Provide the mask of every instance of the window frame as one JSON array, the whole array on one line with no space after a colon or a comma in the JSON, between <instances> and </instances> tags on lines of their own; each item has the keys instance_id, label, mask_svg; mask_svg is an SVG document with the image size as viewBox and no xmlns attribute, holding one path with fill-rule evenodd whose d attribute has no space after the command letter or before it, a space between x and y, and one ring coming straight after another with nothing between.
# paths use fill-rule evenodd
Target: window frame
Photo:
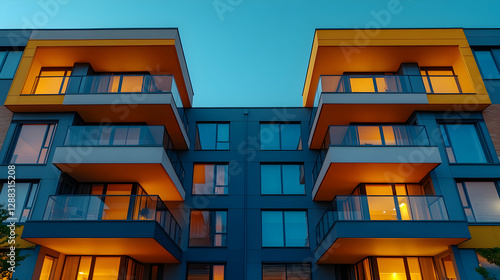
<instances>
[{"instance_id":1,"label":"window frame","mask_svg":"<svg viewBox=\"0 0 500 280\"><path fill-rule=\"evenodd\" d=\"M304 150L302 138L302 124L300 121L292 122L267 122L263 121L265 122L259 122L259 150L262 151L302 151ZM282 140L282 126L284 126L285 125L298 125L299 127L299 137L298 141L300 148L301 149L283 149ZM263 146L262 139L262 125L274 125L279 125L279 130L280 131L276 132L278 136L279 149L263 149L264 146L265 148L265 143Z\"/></svg>"},{"instance_id":2,"label":"window frame","mask_svg":"<svg viewBox=\"0 0 500 280\"><path fill-rule=\"evenodd\" d=\"M447 160L449 165L462 164L493 164L492 156L485 139L484 132L481 128L479 121L439 121L438 119L437 123L440 131L443 147L444 145ZM456 158L453 144L449 136L447 125L472 125L475 129L481 147L486 161L484 162L457 162ZM451 152L453 156L455 162L451 162L448 152L448 148L451 148Z\"/></svg>"},{"instance_id":3,"label":"window frame","mask_svg":"<svg viewBox=\"0 0 500 280\"><path fill-rule=\"evenodd\" d=\"M196 122L195 140L194 146L195 144L194 150L199 151L226 151L230 150L231 135L230 133L231 129L230 126L231 126L229 121L225 122L224 121L220 122L207 122L203 121L201 122ZM214 134L215 138L215 142L214 140L215 145L214 149L203 149L201 145L201 143L198 126L200 124L215 124L215 130ZM228 140L226 141L219 141L218 138L219 124L227 124L228 126ZM227 143L228 147L227 149L218 149L217 146L220 143ZM200 143L200 148L197 148L197 144L196 143L198 139Z\"/></svg>"},{"instance_id":4,"label":"window frame","mask_svg":"<svg viewBox=\"0 0 500 280\"><path fill-rule=\"evenodd\" d=\"M47 164L58 125L58 121L48 120L46 121L32 121L12 122L15 126L15 130L9 144L7 153L4 159L4 164L21 165L34 165L39 166ZM47 128L43 137L42 145L38 153L37 162L39 161L43 150L47 149L43 163L12 163L12 158L18 143L20 134L24 125L47 125ZM50 141L45 148L45 144L49 135L50 127L53 124L53 128L50 137Z\"/></svg>"},{"instance_id":5,"label":"window frame","mask_svg":"<svg viewBox=\"0 0 500 280\"><path fill-rule=\"evenodd\" d=\"M26 195L22 204L22 208L17 223L22 224L23 224L31 219L33 212L34 206L36 203L38 195L40 188L40 182L39 180L31 181L22 180L18 180L14 183L19 184L25 184L25 183L29 184L28 191L27 189ZM8 186L8 181L4 180L1 181L0 182L0 193L6 183ZM28 209L29 209L29 213L25 220L21 219L23 218L23 213ZM27 205L29 201L32 201L30 206L28 207ZM4 208L8 207L4 204ZM16 203L17 201L18 195L16 198ZM33 196L33 199L29 199Z\"/></svg>"},{"instance_id":6,"label":"window frame","mask_svg":"<svg viewBox=\"0 0 500 280\"><path fill-rule=\"evenodd\" d=\"M263 196L303 196L307 195L306 187L305 172L305 167L303 162L301 163L290 162L283 163L265 162L261 162L260 165L260 195ZM299 194L290 194L284 193L284 186L283 177L284 179L283 166L285 166L286 165L292 166L294 165L298 165L300 170L301 167L304 175L304 183L300 184L304 186L304 192ZM279 166L280 168L280 176L281 192L279 193L274 193L270 194L266 193L265 194L261 191L263 191L262 184L262 166L266 166L264 165L271 166Z\"/></svg>"},{"instance_id":7,"label":"window frame","mask_svg":"<svg viewBox=\"0 0 500 280\"><path fill-rule=\"evenodd\" d=\"M311 247L309 227L309 223L308 210L306 209L261 209L261 248L265 249L270 248L309 248ZM286 235L285 216L285 212L303 212L305 213L306 221L307 241L307 245L305 246L287 246L286 243L286 239L287 233ZM282 217L283 239L283 246L264 246L263 243L264 236L263 225L263 213L265 212L281 212Z\"/></svg>"},{"instance_id":8,"label":"window frame","mask_svg":"<svg viewBox=\"0 0 500 280\"><path fill-rule=\"evenodd\" d=\"M458 92L459 93L450 93L453 94L462 94L464 93L461 87L459 79L454 70L452 66L435 66L437 67L429 66L422 66L424 67L419 67L419 69L420 73L425 72L425 76L421 74L422 80L426 79L429 86L429 90L431 91L426 94L443 94L441 93L436 93L434 90L430 77L435 76L441 76L439 75L430 75L429 76L428 71L451 71L455 80L457 86Z\"/></svg>"},{"instance_id":9,"label":"window frame","mask_svg":"<svg viewBox=\"0 0 500 280\"><path fill-rule=\"evenodd\" d=\"M496 55L496 53L492 51L494 50L498 50L496 51L500 52L500 48L480 47L473 49L473 55L483 80L490 80L494 81L495 80L499 80L500 78L488 78L483 71L484 71L481 67L478 59L475 52L479 52L484 51L489 52L492 58L494 65L495 65L498 72L500 75L500 57Z\"/></svg>"},{"instance_id":10,"label":"window frame","mask_svg":"<svg viewBox=\"0 0 500 280\"><path fill-rule=\"evenodd\" d=\"M230 183L229 172L229 163L225 162L224 163L202 162L194 162L193 165L193 173L192 188L191 195L196 196L228 196L229 194L229 187ZM214 193L207 194L205 193L195 193L194 180L194 166L196 165L214 165L213 183L214 189ZM227 166L227 174L225 174L225 175L227 179L227 185L218 185L216 184L217 178L217 166ZM220 194L216 193L215 190L218 187L224 187L226 193Z\"/></svg>"},{"instance_id":11,"label":"window frame","mask_svg":"<svg viewBox=\"0 0 500 280\"><path fill-rule=\"evenodd\" d=\"M229 229L228 224L228 209L201 209L191 208L190 211L189 225L188 234L188 247L191 248L227 248L227 241ZM209 236L210 234L211 245L204 246L202 245L191 245L191 228L193 224L191 221L193 211L197 211L201 212L205 211L209 212L210 218L210 229ZM226 231L219 233L216 230L217 225L216 222L216 212L226 212L226 219L225 223ZM226 240L224 245L218 246L214 245L215 243L215 236L217 235L226 236L225 241Z\"/></svg>"},{"instance_id":12,"label":"window frame","mask_svg":"<svg viewBox=\"0 0 500 280\"><path fill-rule=\"evenodd\" d=\"M500 220L497 222L478 222L467 190L466 183L469 182L493 182L494 185L498 196L499 201L500 199L500 181L498 180L477 180L479 179L471 180L465 180L461 179L463 180L457 180L456 183L457 191L459 192L460 204L461 202L463 212L467 222L473 224L490 224L495 225L500 224ZM470 209L470 211L474 220L475 221L469 221L467 216L466 209ZM462 190L465 199L468 206L464 206L464 202L462 198L460 190Z\"/></svg>"},{"instance_id":13,"label":"window frame","mask_svg":"<svg viewBox=\"0 0 500 280\"><path fill-rule=\"evenodd\" d=\"M309 274L309 280L312 280L312 264L308 262L306 263L276 263L266 262L262 262L261 265L261 269L262 279L264 279L264 266L267 265L281 265L285 266L285 280L288 280L289 277L288 274L289 273L288 268L289 266L298 265L308 265L309 267L309 271L308 276Z\"/></svg>"}]
</instances>

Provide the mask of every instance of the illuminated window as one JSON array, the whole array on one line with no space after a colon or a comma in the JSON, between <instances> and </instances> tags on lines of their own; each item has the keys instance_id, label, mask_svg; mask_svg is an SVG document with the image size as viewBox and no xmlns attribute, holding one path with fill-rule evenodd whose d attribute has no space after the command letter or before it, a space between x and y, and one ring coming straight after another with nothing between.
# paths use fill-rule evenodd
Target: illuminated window
<instances>
[{"instance_id":1,"label":"illuminated window","mask_svg":"<svg viewBox=\"0 0 500 280\"><path fill-rule=\"evenodd\" d=\"M56 124L19 124L16 130L16 135L13 141L14 145L9 157L8 164L45 164L46 162L55 130Z\"/></svg>"},{"instance_id":2,"label":"illuminated window","mask_svg":"<svg viewBox=\"0 0 500 280\"><path fill-rule=\"evenodd\" d=\"M42 68L36 80L34 88L34 94L62 94L66 93L67 88L71 74L71 68Z\"/></svg>"},{"instance_id":3,"label":"illuminated window","mask_svg":"<svg viewBox=\"0 0 500 280\"><path fill-rule=\"evenodd\" d=\"M443 270L445 274L446 279L449 280L455 280L457 279L453 263L451 256L447 256L441 259L442 263Z\"/></svg>"},{"instance_id":4,"label":"illuminated window","mask_svg":"<svg viewBox=\"0 0 500 280\"><path fill-rule=\"evenodd\" d=\"M461 93L461 89L460 87L458 78L451 67L421 67L421 73L425 88L427 93Z\"/></svg>"},{"instance_id":5,"label":"illuminated window","mask_svg":"<svg viewBox=\"0 0 500 280\"><path fill-rule=\"evenodd\" d=\"M193 175L193 194L217 195L228 194L228 164L194 164Z\"/></svg>"},{"instance_id":6,"label":"illuminated window","mask_svg":"<svg viewBox=\"0 0 500 280\"><path fill-rule=\"evenodd\" d=\"M476 124L470 124L462 123L460 124L440 124L440 127L448 157L450 163L487 163L489 160L485 152L486 151L483 145L479 128Z\"/></svg>"},{"instance_id":7,"label":"illuminated window","mask_svg":"<svg viewBox=\"0 0 500 280\"><path fill-rule=\"evenodd\" d=\"M6 51L0 51L0 79L12 79L14 76L19 63L22 56L23 51L14 51L8 50Z\"/></svg>"},{"instance_id":8,"label":"illuminated window","mask_svg":"<svg viewBox=\"0 0 500 280\"><path fill-rule=\"evenodd\" d=\"M307 211L262 211L262 247L309 247L307 218Z\"/></svg>"},{"instance_id":9,"label":"illuminated window","mask_svg":"<svg viewBox=\"0 0 500 280\"><path fill-rule=\"evenodd\" d=\"M227 211L204 211L192 210L191 213L190 223L189 242L189 246L205 246L222 247L226 246L227 232Z\"/></svg>"},{"instance_id":10,"label":"illuminated window","mask_svg":"<svg viewBox=\"0 0 500 280\"><path fill-rule=\"evenodd\" d=\"M311 280L311 264L263 264L262 267L263 280L278 280L276 279L285 280Z\"/></svg>"},{"instance_id":11,"label":"illuminated window","mask_svg":"<svg viewBox=\"0 0 500 280\"><path fill-rule=\"evenodd\" d=\"M261 194L273 194L296 195L305 194L304 165L287 164L281 165L261 164Z\"/></svg>"},{"instance_id":12,"label":"illuminated window","mask_svg":"<svg viewBox=\"0 0 500 280\"><path fill-rule=\"evenodd\" d=\"M187 277L188 280L224 280L225 268L225 264L188 264L188 268Z\"/></svg>"},{"instance_id":13,"label":"illuminated window","mask_svg":"<svg viewBox=\"0 0 500 280\"><path fill-rule=\"evenodd\" d=\"M229 150L229 123L197 123L196 139L195 146L195 150Z\"/></svg>"},{"instance_id":14,"label":"illuminated window","mask_svg":"<svg viewBox=\"0 0 500 280\"><path fill-rule=\"evenodd\" d=\"M44 258L39 280L49 280L53 279L53 269L56 259L56 258L46 255Z\"/></svg>"},{"instance_id":15,"label":"illuminated window","mask_svg":"<svg viewBox=\"0 0 500 280\"><path fill-rule=\"evenodd\" d=\"M488 181L470 181L466 182L457 182L457 186L465 213L469 222L477 222L496 223L500 222L500 191L498 186L498 182Z\"/></svg>"},{"instance_id":16,"label":"illuminated window","mask_svg":"<svg viewBox=\"0 0 500 280\"><path fill-rule=\"evenodd\" d=\"M302 150L301 132L299 123L260 123L260 144L261 150Z\"/></svg>"},{"instance_id":17,"label":"illuminated window","mask_svg":"<svg viewBox=\"0 0 500 280\"><path fill-rule=\"evenodd\" d=\"M144 266L140 263L128 257L123 256L67 256L65 260L64 266L61 279L73 279L80 280L95 279L118 280L120 275L123 275L124 279L143 279L144 270Z\"/></svg>"},{"instance_id":18,"label":"illuminated window","mask_svg":"<svg viewBox=\"0 0 500 280\"><path fill-rule=\"evenodd\" d=\"M38 183L16 182L15 187L16 199L15 206L15 216L20 222L24 222L30 218L32 212L31 210L36 199L37 194L38 190ZM2 203L4 208L7 208L8 204L8 192L9 187L8 183L3 183L0 187L0 206Z\"/></svg>"},{"instance_id":19,"label":"illuminated window","mask_svg":"<svg viewBox=\"0 0 500 280\"><path fill-rule=\"evenodd\" d=\"M436 272L432 257L370 257L356 264L356 280L370 280L374 279L385 280L437 280ZM374 277L374 272L378 272L378 277ZM373 266L376 269L372 269Z\"/></svg>"},{"instance_id":20,"label":"illuminated window","mask_svg":"<svg viewBox=\"0 0 500 280\"><path fill-rule=\"evenodd\" d=\"M474 53L481 72L484 79L500 79L500 70L498 61L499 57L495 58L494 51L498 55L500 55L500 49L495 49L491 50L476 50Z\"/></svg>"}]
</instances>

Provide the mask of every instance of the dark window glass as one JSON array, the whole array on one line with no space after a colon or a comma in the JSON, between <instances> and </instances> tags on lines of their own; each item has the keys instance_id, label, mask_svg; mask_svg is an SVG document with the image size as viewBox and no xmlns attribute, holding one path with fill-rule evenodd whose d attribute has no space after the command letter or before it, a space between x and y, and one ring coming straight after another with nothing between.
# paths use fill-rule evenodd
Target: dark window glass
<instances>
[{"instance_id":1,"label":"dark window glass","mask_svg":"<svg viewBox=\"0 0 500 280\"><path fill-rule=\"evenodd\" d=\"M489 161L485 153L479 133L479 132L475 124L441 124L440 126L446 148L446 150L450 163L485 163Z\"/></svg>"},{"instance_id":2,"label":"dark window glass","mask_svg":"<svg viewBox=\"0 0 500 280\"><path fill-rule=\"evenodd\" d=\"M221 264L188 264L188 268L187 279L190 280L223 280L225 279L224 275L225 271L225 265Z\"/></svg>"},{"instance_id":3,"label":"dark window glass","mask_svg":"<svg viewBox=\"0 0 500 280\"><path fill-rule=\"evenodd\" d=\"M261 166L261 194L305 194L304 170L303 165L285 164L287 165L270 165L266 164Z\"/></svg>"},{"instance_id":4,"label":"dark window glass","mask_svg":"<svg viewBox=\"0 0 500 280\"><path fill-rule=\"evenodd\" d=\"M191 213L190 225L189 244L191 246L212 246L217 247L226 246L227 230L227 211L201 211L193 210Z\"/></svg>"},{"instance_id":5,"label":"dark window glass","mask_svg":"<svg viewBox=\"0 0 500 280\"><path fill-rule=\"evenodd\" d=\"M484 79L500 79L500 73L499 68L490 50L486 50L482 51L475 51L475 55L481 71L482 75Z\"/></svg>"},{"instance_id":6,"label":"dark window glass","mask_svg":"<svg viewBox=\"0 0 500 280\"><path fill-rule=\"evenodd\" d=\"M52 140L56 124L20 124L18 130L17 139L14 140L15 144L8 163L13 164L45 164Z\"/></svg>"},{"instance_id":7,"label":"dark window glass","mask_svg":"<svg viewBox=\"0 0 500 280\"><path fill-rule=\"evenodd\" d=\"M192 194L206 194L219 195L228 193L228 164L194 164L193 177L193 187Z\"/></svg>"},{"instance_id":8,"label":"dark window glass","mask_svg":"<svg viewBox=\"0 0 500 280\"><path fill-rule=\"evenodd\" d=\"M260 140L261 150L302 150L302 144L300 130L300 124L289 123L285 124L269 123L260 123Z\"/></svg>"},{"instance_id":9,"label":"dark window glass","mask_svg":"<svg viewBox=\"0 0 500 280\"><path fill-rule=\"evenodd\" d=\"M195 147L196 150L229 150L229 123L198 123L197 126L196 138Z\"/></svg>"},{"instance_id":10,"label":"dark window glass","mask_svg":"<svg viewBox=\"0 0 500 280\"><path fill-rule=\"evenodd\" d=\"M38 190L38 183L20 182L16 182L15 187L16 200L15 205L15 217L21 222L25 222L30 216L32 207L36 197ZM9 187L8 183L3 183L0 187L0 206L2 203L4 208L8 208L8 199Z\"/></svg>"},{"instance_id":11,"label":"dark window glass","mask_svg":"<svg viewBox=\"0 0 500 280\"><path fill-rule=\"evenodd\" d=\"M310 264L263 264L262 267L263 276L263 280L311 280L311 268Z\"/></svg>"},{"instance_id":12,"label":"dark window glass","mask_svg":"<svg viewBox=\"0 0 500 280\"><path fill-rule=\"evenodd\" d=\"M22 51L9 51L7 52L0 52L0 79L12 79L14 76L22 55Z\"/></svg>"},{"instance_id":13,"label":"dark window glass","mask_svg":"<svg viewBox=\"0 0 500 280\"><path fill-rule=\"evenodd\" d=\"M307 216L306 211L262 211L262 247L309 247L307 223Z\"/></svg>"}]
</instances>

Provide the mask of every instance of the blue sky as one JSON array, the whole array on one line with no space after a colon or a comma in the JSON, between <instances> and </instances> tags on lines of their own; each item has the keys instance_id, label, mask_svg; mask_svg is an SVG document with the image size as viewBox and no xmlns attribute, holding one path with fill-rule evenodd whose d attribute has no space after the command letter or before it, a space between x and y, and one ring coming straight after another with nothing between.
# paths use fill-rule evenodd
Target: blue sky
<instances>
[{"instance_id":1,"label":"blue sky","mask_svg":"<svg viewBox=\"0 0 500 280\"><path fill-rule=\"evenodd\" d=\"M194 106L224 107L228 106L255 107L278 106L302 106L302 91L315 28L363 28L377 26L388 28L441 27L500 28L500 0L467 1L459 0L343 0L311 0L307 1L289 0L118 0L42 0L38 1L0 0L0 28L108 28L131 27L178 27L195 94ZM397 5L399 12L382 21L376 16L389 5Z\"/></svg>"}]
</instances>

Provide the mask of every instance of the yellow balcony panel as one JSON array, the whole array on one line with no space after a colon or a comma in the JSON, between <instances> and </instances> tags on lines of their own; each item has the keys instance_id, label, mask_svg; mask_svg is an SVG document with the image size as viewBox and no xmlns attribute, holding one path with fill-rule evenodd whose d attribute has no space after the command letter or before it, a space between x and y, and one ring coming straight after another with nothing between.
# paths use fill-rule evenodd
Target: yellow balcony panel
<instances>
[{"instance_id":1,"label":"yellow balcony panel","mask_svg":"<svg viewBox=\"0 0 500 280\"><path fill-rule=\"evenodd\" d=\"M317 201L331 201L335 195L349 195L359 183L398 183L419 182L442 161L437 147L431 146L424 126L412 125L351 125L349 126L330 126L326 136L321 145L322 149L318 155L313 170L313 176L316 180L313 189L313 199Z\"/></svg>"},{"instance_id":2,"label":"yellow balcony panel","mask_svg":"<svg viewBox=\"0 0 500 280\"><path fill-rule=\"evenodd\" d=\"M459 248L489 248L500 247L500 225L469 225L469 230L471 235L471 239L459 245Z\"/></svg>"}]
</instances>

